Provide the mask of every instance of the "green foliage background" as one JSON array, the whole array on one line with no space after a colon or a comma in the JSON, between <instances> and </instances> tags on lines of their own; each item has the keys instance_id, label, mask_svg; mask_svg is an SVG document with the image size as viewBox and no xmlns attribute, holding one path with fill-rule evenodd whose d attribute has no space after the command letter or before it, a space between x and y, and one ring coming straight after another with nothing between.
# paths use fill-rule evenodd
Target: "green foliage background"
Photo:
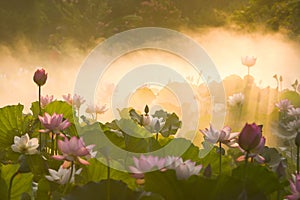
<instances>
[{"instance_id":1,"label":"green foliage background","mask_svg":"<svg viewBox=\"0 0 300 200\"><path fill-rule=\"evenodd\" d=\"M11 45L21 38L30 41L33 46L41 46L44 48L50 48L55 47L59 49L61 43L68 41L78 44L82 48L87 48L97 39L110 36L116 33L133 28L148 26L156 26L177 29L184 27L194 28L195 27L211 27L231 25L236 25L235 28L246 30L256 30L263 27L266 30L278 31L279 30L285 30L290 36L298 38L300 33L300 1L290 0L283 1L279 0L208 0L166 0L162 1L156 0L25 0L9 0L11 1L0 0L0 44Z\"/></svg>"}]
</instances>

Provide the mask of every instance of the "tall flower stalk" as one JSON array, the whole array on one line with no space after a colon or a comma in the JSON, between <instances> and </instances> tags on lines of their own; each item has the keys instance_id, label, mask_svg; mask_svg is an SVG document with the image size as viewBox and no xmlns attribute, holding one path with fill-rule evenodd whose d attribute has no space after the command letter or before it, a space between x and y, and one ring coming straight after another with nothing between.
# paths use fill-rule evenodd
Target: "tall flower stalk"
<instances>
[{"instance_id":1,"label":"tall flower stalk","mask_svg":"<svg viewBox=\"0 0 300 200\"><path fill-rule=\"evenodd\" d=\"M300 132L297 132L296 139L295 137L295 142L297 149L297 164L296 162L297 170L297 174L299 174L299 163L300 165L299 161L300 157L299 159L300 154L299 156L300 152Z\"/></svg>"},{"instance_id":2,"label":"tall flower stalk","mask_svg":"<svg viewBox=\"0 0 300 200\"><path fill-rule=\"evenodd\" d=\"M38 97L39 111L39 115L41 115L41 87L46 83L47 79L47 75L48 75L42 67L41 69L37 69L34 74L33 79L36 84L37 84L38 88ZM42 136L40 132L39 134L39 138L40 144L39 149L41 152L43 144L42 140Z\"/></svg>"},{"instance_id":3,"label":"tall flower stalk","mask_svg":"<svg viewBox=\"0 0 300 200\"><path fill-rule=\"evenodd\" d=\"M248 161L250 156L252 163L254 158L256 158L259 162L263 162L264 158L258 155L262 150L264 147L265 143L265 139L262 135L262 125L256 125L255 123L251 124L246 123L239 136L238 141L239 146L242 152L244 152L244 155L239 157L237 160L239 161L244 159L245 161L244 174L244 187L246 187L248 177ZM247 192L248 191L244 190L245 194L243 194L247 196Z\"/></svg>"},{"instance_id":4,"label":"tall flower stalk","mask_svg":"<svg viewBox=\"0 0 300 200\"><path fill-rule=\"evenodd\" d=\"M222 144L223 143L219 142L219 174L222 174Z\"/></svg>"},{"instance_id":5,"label":"tall flower stalk","mask_svg":"<svg viewBox=\"0 0 300 200\"><path fill-rule=\"evenodd\" d=\"M110 189L111 191L110 186L110 166L109 157L106 157L107 163L107 200L108 200L112 199L110 197Z\"/></svg>"},{"instance_id":6,"label":"tall flower stalk","mask_svg":"<svg viewBox=\"0 0 300 200\"><path fill-rule=\"evenodd\" d=\"M252 57L248 56L245 56L241 58L242 64L248 67L248 77L250 74L250 66L251 68L254 64L255 66L256 61L257 57L256 59L253 55Z\"/></svg>"}]
</instances>

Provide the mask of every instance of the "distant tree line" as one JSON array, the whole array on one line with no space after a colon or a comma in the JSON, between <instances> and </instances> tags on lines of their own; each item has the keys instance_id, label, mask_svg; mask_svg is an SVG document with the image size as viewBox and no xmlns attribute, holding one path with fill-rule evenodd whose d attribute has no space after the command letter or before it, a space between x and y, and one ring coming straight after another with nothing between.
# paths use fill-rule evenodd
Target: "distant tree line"
<instances>
[{"instance_id":1,"label":"distant tree line","mask_svg":"<svg viewBox=\"0 0 300 200\"><path fill-rule=\"evenodd\" d=\"M196 27L211 27L222 26L233 23L244 29L254 30L257 25L265 27L266 29L276 31L282 29L286 30L291 36L299 36L300 32L300 0L224 0L157 0L0 0L0 44L11 45L19 39L23 38L29 41L34 45L45 47L58 47L62 42L67 41L77 42L82 48L87 47L95 40L102 37L108 37L116 33L133 28L148 26L156 26L177 29L183 26L191 28Z\"/></svg>"}]
</instances>

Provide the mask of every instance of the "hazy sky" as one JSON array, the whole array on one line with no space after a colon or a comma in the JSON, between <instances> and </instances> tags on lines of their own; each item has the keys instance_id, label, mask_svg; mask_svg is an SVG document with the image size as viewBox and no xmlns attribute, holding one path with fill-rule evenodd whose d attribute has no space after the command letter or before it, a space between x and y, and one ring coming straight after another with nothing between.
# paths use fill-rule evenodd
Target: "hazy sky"
<instances>
[{"instance_id":1,"label":"hazy sky","mask_svg":"<svg viewBox=\"0 0 300 200\"><path fill-rule=\"evenodd\" d=\"M274 74L283 75L284 87L289 87L297 78L300 79L300 45L286 38L280 34L262 34L258 33L246 34L240 34L216 28L214 29L196 31L184 30L183 32L198 42L206 51L216 65L221 76L223 78L232 74L236 74L242 77L247 74L247 68L241 64L241 56L248 55L257 57L257 62L255 66L250 69L250 74L254 76L256 83L261 82L262 87L269 86L276 87L276 80L272 78ZM32 79L35 69L41 66L45 68L49 74L49 78L46 84L43 88L43 94L53 94L58 100L64 94L73 92L74 84L81 65L88 54L77 51L75 47L70 46L66 47L67 56L63 53L52 51L33 53L26 48L29 44L23 41L20 41L18 53L13 53L6 47L0 47L0 90L1 94L0 103L0 107L11 104L23 103L28 109L29 103L37 98L37 88ZM107 97L105 90L109 90L109 84L115 82L124 76L127 72L136 67L153 62L153 63L166 65L173 68L184 77L193 76L197 79L197 75L190 65L183 60L173 55L162 52L158 54L150 51L138 52L119 58L109 69L101 81L107 85L108 89L98 89L102 92L99 98Z\"/></svg>"}]
</instances>

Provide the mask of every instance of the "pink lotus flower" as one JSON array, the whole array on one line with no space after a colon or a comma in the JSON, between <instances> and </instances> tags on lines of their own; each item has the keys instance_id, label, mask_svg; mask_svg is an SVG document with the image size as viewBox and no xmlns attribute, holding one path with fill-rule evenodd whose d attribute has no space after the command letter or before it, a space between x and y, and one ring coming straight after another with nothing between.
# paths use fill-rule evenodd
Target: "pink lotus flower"
<instances>
[{"instance_id":1,"label":"pink lotus flower","mask_svg":"<svg viewBox=\"0 0 300 200\"><path fill-rule=\"evenodd\" d=\"M49 133L47 132L52 132L56 134L58 134L63 130L64 130L70 126L71 124L67 119L63 121L63 114L58 114L54 113L51 117L48 113L45 113L43 117L41 116L39 116L39 119L42 124L46 129L44 130L40 130L40 132Z\"/></svg>"},{"instance_id":2,"label":"pink lotus flower","mask_svg":"<svg viewBox=\"0 0 300 200\"><path fill-rule=\"evenodd\" d=\"M295 181L291 181L290 179L290 185L292 194L285 197L286 198L289 200L298 200L300 197L300 176L298 173L295 178Z\"/></svg>"},{"instance_id":3,"label":"pink lotus flower","mask_svg":"<svg viewBox=\"0 0 300 200\"><path fill-rule=\"evenodd\" d=\"M52 102L54 97L53 95L49 96L48 95L44 96L41 96L41 107L44 108L45 108L45 106Z\"/></svg>"},{"instance_id":4,"label":"pink lotus flower","mask_svg":"<svg viewBox=\"0 0 300 200\"><path fill-rule=\"evenodd\" d=\"M252 57L248 56L245 56L241 58L242 64L248 67L248 75L250 75L250 66L251 68L254 64L255 66L256 61L257 57L256 59L253 55Z\"/></svg>"},{"instance_id":5,"label":"pink lotus flower","mask_svg":"<svg viewBox=\"0 0 300 200\"><path fill-rule=\"evenodd\" d=\"M61 160L70 161L72 162L77 161L82 164L84 165L88 165L90 163L89 162L79 157L82 157L90 155L90 152L94 145L91 145L85 146L85 144L82 138L79 138L79 140L76 136L72 136L70 140L66 137L65 136L64 141L62 140L58 140L58 147L60 151L61 151L63 155L54 155L53 158L57 160Z\"/></svg>"},{"instance_id":6,"label":"pink lotus flower","mask_svg":"<svg viewBox=\"0 0 300 200\"><path fill-rule=\"evenodd\" d=\"M250 67L254 65L255 65L256 61L257 57L256 59L254 56L249 57L251 56L243 56L241 59L243 65L248 66L246 67Z\"/></svg>"},{"instance_id":7,"label":"pink lotus flower","mask_svg":"<svg viewBox=\"0 0 300 200\"><path fill-rule=\"evenodd\" d=\"M208 130L207 128L204 130L200 130L201 133L204 134L205 140L206 140L211 143L214 144L218 142L220 142L230 147L238 147L238 145L235 140L235 139L239 134L239 132L233 133L231 133L231 128L229 127L225 127L219 131L219 130L214 129L212 125L210 123L210 127Z\"/></svg>"},{"instance_id":8,"label":"pink lotus flower","mask_svg":"<svg viewBox=\"0 0 300 200\"><path fill-rule=\"evenodd\" d=\"M144 178L144 173L147 172L152 171L156 169L157 171L157 169L159 170L163 168L165 163L165 159L163 158L158 158L160 157L150 155L148 156L141 155L140 158L133 157L133 159L135 166L129 166L130 171L133 173L132 176L137 179L141 179Z\"/></svg>"},{"instance_id":9,"label":"pink lotus flower","mask_svg":"<svg viewBox=\"0 0 300 200\"><path fill-rule=\"evenodd\" d=\"M169 156L166 158L165 166L166 164L166 169L172 169L176 171L176 175L178 180L185 180L189 178L190 176L194 175L198 175L201 169L202 169L202 165L196 165L196 163L189 160L183 161L183 159L179 157Z\"/></svg>"},{"instance_id":10,"label":"pink lotus flower","mask_svg":"<svg viewBox=\"0 0 300 200\"><path fill-rule=\"evenodd\" d=\"M35 83L39 86L41 86L45 84L47 79L47 74L43 68L41 69L37 69L34 74L33 79Z\"/></svg>"},{"instance_id":11,"label":"pink lotus flower","mask_svg":"<svg viewBox=\"0 0 300 200\"><path fill-rule=\"evenodd\" d=\"M85 101L82 96L75 94L72 98L71 94L67 94L69 95L63 95L63 99L69 104L73 106L77 109L79 109L81 105L85 103Z\"/></svg>"},{"instance_id":12,"label":"pink lotus flower","mask_svg":"<svg viewBox=\"0 0 300 200\"><path fill-rule=\"evenodd\" d=\"M104 114L108 109L106 106L106 105L101 106L101 107L97 105L96 106L90 105L89 104L86 110L87 113L94 114L92 113L99 114Z\"/></svg>"},{"instance_id":13,"label":"pink lotus flower","mask_svg":"<svg viewBox=\"0 0 300 200\"><path fill-rule=\"evenodd\" d=\"M294 107L288 99L284 99L282 100L275 104L275 105L279 110L281 112L285 112Z\"/></svg>"}]
</instances>

